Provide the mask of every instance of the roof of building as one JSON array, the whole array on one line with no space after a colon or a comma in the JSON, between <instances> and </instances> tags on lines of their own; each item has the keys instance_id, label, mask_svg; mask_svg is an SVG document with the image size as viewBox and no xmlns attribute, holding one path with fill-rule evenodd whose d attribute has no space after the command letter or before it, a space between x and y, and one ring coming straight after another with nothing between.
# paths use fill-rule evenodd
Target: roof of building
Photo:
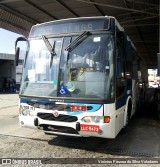
<instances>
[{"instance_id":1,"label":"roof of building","mask_svg":"<svg viewBox=\"0 0 160 167\"><path fill-rule=\"evenodd\" d=\"M0 0L0 27L23 35L28 36L30 30L33 25L44 22L62 19L69 18L83 17L98 16L104 16L109 15L115 17L118 21L124 28L130 38L133 42L137 49L137 50L147 63L148 68L155 67L157 66L157 54L159 51L159 44L158 46L159 38L159 1L157 0L119 0L121 1L113 0L65 0L67 1L61 0L13 0Z\"/></svg>"}]
</instances>

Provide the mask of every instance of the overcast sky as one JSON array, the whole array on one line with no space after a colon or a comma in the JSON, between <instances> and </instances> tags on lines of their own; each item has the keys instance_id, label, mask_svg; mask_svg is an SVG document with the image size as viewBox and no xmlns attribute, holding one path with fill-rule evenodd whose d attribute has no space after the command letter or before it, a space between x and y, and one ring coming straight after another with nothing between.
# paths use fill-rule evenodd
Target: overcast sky
<instances>
[{"instance_id":1,"label":"overcast sky","mask_svg":"<svg viewBox=\"0 0 160 167\"><path fill-rule=\"evenodd\" d=\"M10 53L14 54L15 52L15 48L14 44L15 46L15 41L17 38L17 37L21 36L21 35L5 30L1 28L0 29L0 53Z\"/></svg>"}]
</instances>

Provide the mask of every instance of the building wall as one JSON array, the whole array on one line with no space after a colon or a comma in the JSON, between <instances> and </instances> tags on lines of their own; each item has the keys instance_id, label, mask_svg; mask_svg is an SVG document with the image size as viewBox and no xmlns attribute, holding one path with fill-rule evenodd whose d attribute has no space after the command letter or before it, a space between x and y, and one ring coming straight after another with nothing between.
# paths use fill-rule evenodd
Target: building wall
<instances>
[{"instance_id":1,"label":"building wall","mask_svg":"<svg viewBox=\"0 0 160 167\"><path fill-rule=\"evenodd\" d=\"M0 66L0 77L6 77L15 78L15 70L14 61L10 60L7 60L3 61L3 62Z\"/></svg>"},{"instance_id":2,"label":"building wall","mask_svg":"<svg viewBox=\"0 0 160 167\"><path fill-rule=\"evenodd\" d=\"M20 56L20 61L21 63L16 67L14 63L15 57L15 55L14 54L10 54L0 53L0 92L4 91L3 90L4 80L7 79L14 79L16 80L16 84L18 84L17 88L19 89L20 82L22 73L22 67L24 66L22 66L24 54L21 53Z\"/></svg>"}]
</instances>

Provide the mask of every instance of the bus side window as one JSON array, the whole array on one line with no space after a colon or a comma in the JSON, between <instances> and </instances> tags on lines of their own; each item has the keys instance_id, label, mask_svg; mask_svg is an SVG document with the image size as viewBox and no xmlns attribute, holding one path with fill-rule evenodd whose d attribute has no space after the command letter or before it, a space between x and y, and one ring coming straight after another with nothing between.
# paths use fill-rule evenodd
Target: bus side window
<instances>
[{"instance_id":1,"label":"bus side window","mask_svg":"<svg viewBox=\"0 0 160 167\"><path fill-rule=\"evenodd\" d=\"M116 82L116 97L118 97L122 95L124 93L125 89L125 79L124 75L125 71L125 67L124 52L124 40L122 39L117 39L117 67Z\"/></svg>"}]
</instances>

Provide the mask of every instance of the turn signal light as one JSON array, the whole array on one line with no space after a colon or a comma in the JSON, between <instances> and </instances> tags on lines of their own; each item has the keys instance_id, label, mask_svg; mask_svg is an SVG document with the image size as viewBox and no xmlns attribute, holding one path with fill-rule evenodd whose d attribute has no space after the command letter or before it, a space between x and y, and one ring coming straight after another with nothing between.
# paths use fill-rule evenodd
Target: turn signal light
<instances>
[{"instance_id":1,"label":"turn signal light","mask_svg":"<svg viewBox=\"0 0 160 167\"><path fill-rule=\"evenodd\" d=\"M104 123L109 123L110 121L110 116L105 116L104 119Z\"/></svg>"}]
</instances>

